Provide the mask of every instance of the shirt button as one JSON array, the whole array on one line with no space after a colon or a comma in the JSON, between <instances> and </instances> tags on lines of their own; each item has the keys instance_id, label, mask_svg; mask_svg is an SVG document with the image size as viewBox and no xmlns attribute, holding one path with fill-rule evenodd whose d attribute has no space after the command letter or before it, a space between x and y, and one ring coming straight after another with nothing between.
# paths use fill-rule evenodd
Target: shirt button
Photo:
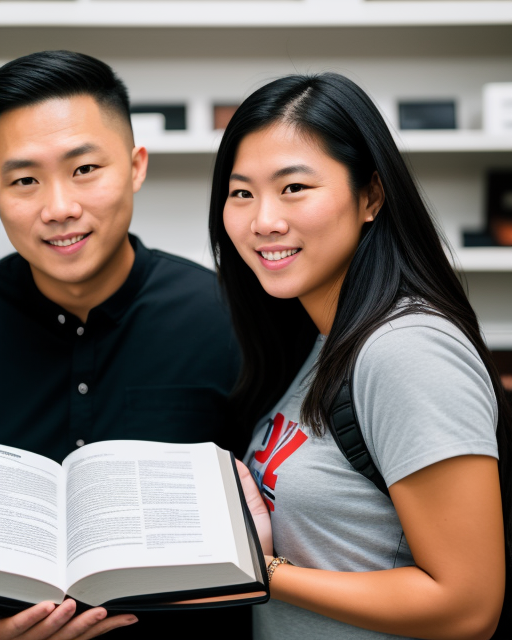
<instances>
[{"instance_id":1,"label":"shirt button","mask_svg":"<svg viewBox=\"0 0 512 640\"><path fill-rule=\"evenodd\" d=\"M78 389L79 393L83 394L83 395L87 394L88 390L88 388L87 384L83 383L81 383L78 385Z\"/></svg>"},{"instance_id":2,"label":"shirt button","mask_svg":"<svg viewBox=\"0 0 512 640\"><path fill-rule=\"evenodd\" d=\"M57 319L60 324L64 324L66 320L65 316L63 314L59 314Z\"/></svg>"},{"instance_id":3,"label":"shirt button","mask_svg":"<svg viewBox=\"0 0 512 640\"><path fill-rule=\"evenodd\" d=\"M77 333L80 337L81 336L84 334L84 328L82 327L78 327L77 329Z\"/></svg>"},{"instance_id":4,"label":"shirt button","mask_svg":"<svg viewBox=\"0 0 512 640\"><path fill-rule=\"evenodd\" d=\"M78 439L76 442L76 446L78 447L82 447L85 443L83 439Z\"/></svg>"}]
</instances>

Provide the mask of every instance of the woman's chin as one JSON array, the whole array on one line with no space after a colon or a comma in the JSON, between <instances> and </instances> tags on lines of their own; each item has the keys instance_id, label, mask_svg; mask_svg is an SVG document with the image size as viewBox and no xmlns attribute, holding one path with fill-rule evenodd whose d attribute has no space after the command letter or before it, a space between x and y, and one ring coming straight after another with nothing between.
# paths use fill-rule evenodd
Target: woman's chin
<instances>
[{"instance_id":1,"label":"woman's chin","mask_svg":"<svg viewBox=\"0 0 512 640\"><path fill-rule=\"evenodd\" d=\"M300 293L295 287L272 286L260 280L260 284L261 284L266 293L273 297L281 299L290 299L299 297Z\"/></svg>"}]
</instances>

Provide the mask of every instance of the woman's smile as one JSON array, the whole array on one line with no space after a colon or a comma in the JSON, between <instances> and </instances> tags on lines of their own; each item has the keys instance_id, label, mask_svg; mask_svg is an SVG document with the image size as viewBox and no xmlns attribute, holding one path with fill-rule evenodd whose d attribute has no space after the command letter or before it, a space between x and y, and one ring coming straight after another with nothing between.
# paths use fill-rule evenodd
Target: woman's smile
<instances>
[{"instance_id":1,"label":"woman's smile","mask_svg":"<svg viewBox=\"0 0 512 640\"><path fill-rule=\"evenodd\" d=\"M274 247L270 247L256 250L260 262L263 267L271 271L275 271L284 269L293 262L294 262L301 250L300 248L287 248L279 246Z\"/></svg>"},{"instance_id":2,"label":"woman's smile","mask_svg":"<svg viewBox=\"0 0 512 640\"><path fill-rule=\"evenodd\" d=\"M263 258L268 261L274 261L281 260L287 257L289 257L297 253L301 249L289 249L287 250L269 250L265 251L263 250L259 251Z\"/></svg>"}]
</instances>

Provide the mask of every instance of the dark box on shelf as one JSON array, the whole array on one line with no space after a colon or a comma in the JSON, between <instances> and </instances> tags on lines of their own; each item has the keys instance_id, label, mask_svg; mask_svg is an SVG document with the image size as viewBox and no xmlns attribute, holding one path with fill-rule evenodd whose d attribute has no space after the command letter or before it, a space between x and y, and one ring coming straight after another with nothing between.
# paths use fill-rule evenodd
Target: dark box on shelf
<instances>
[{"instance_id":1,"label":"dark box on shelf","mask_svg":"<svg viewBox=\"0 0 512 640\"><path fill-rule=\"evenodd\" d=\"M490 170L487 175L486 196L486 227L481 231L463 232L463 243L465 247L488 246L512 246L512 170Z\"/></svg>"},{"instance_id":2,"label":"dark box on shelf","mask_svg":"<svg viewBox=\"0 0 512 640\"><path fill-rule=\"evenodd\" d=\"M490 233L484 230L485 231L463 231L463 246L468 247L481 247L498 246L494 239Z\"/></svg>"},{"instance_id":3,"label":"dark box on shelf","mask_svg":"<svg viewBox=\"0 0 512 640\"><path fill-rule=\"evenodd\" d=\"M489 231L497 244L501 246L512 246L512 170L495 170L489 172L487 178L487 221Z\"/></svg>"},{"instance_id":4,"label":"dark box on shelf","mask_svg":"<svg viewBox=\"0 0 512 640\"><path fill-rule=\"evenodd\" d=\"M422 130L439 129L456 129L455 108L455 103L452 99L446 101L399 101L398 105L399 111L399 123L400 129L407 130L418 129Z\"/></svg>"},{"instance_id":5,"label":"dark box on shelf","mask_svg":"<svg viewBox=\"0 0 512 640\"><path fill-rule=\"evenodd\" d=\"M130 109L131 113L162 113L165 118L165 130L186 130L186 106L181 104L177 105L161 104L140 104L136 105L132 105Z\"/></svg>"}]
</instances>

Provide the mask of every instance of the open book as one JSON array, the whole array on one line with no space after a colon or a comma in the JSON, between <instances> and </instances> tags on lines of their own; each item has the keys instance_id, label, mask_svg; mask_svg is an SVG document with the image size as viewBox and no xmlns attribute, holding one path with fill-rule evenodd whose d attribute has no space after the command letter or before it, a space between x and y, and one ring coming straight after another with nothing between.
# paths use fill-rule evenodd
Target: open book
<instances>
[{"instance_id":1,"label":"open book","mask_svg":"<svg viewBox=\"0 0 512 640\"><path fill-rule=\"evenodd\" d=\"M141 610L191 605L247 600L265 602L268 598L268 585L262 551L239 481L232 455L211 443L184 445L138 441L107 441L87 445L67 456L62 465L39 455L0 444L0 597L32 603L49 600L59 603L68 595L90 606L103 605L110 609Z\"/></svg>"}]
</instances>

